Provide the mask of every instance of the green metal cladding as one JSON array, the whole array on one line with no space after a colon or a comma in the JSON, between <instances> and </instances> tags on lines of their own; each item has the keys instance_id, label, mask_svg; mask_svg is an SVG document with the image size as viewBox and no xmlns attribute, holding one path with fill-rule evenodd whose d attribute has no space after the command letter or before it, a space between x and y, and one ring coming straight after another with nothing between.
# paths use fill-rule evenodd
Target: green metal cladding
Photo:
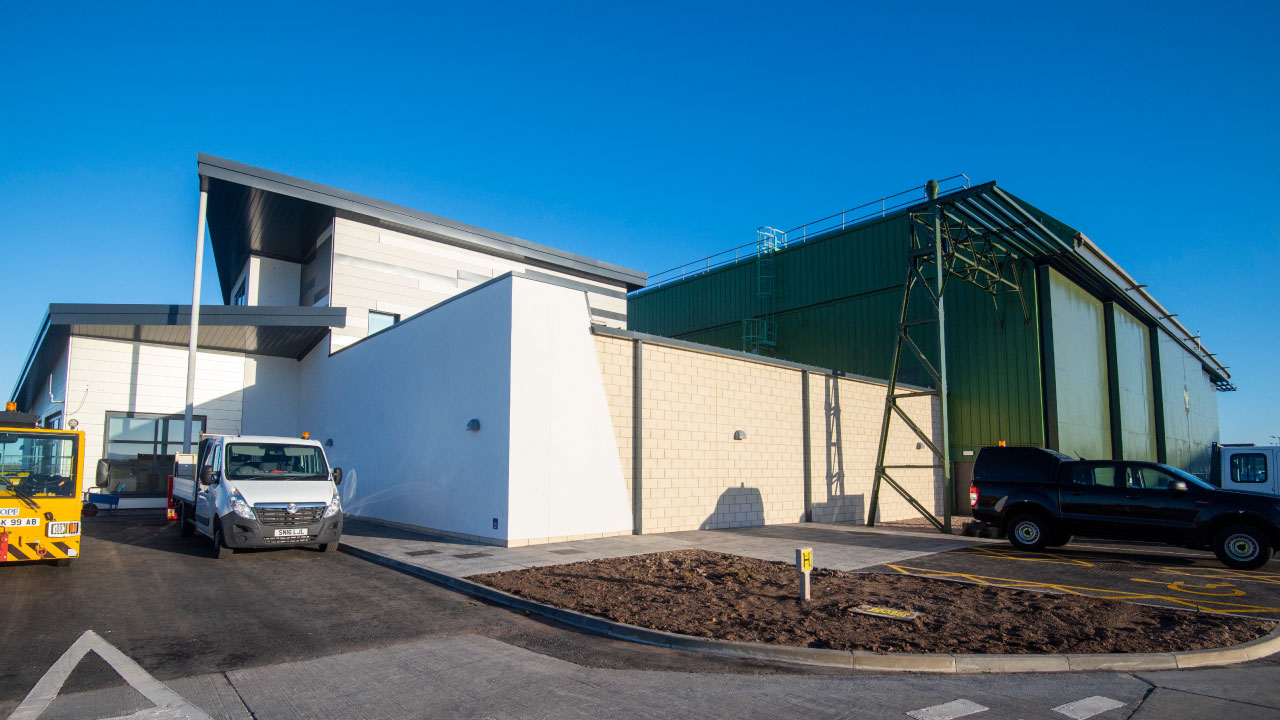
<instances>
[{"instance_id":1,"label":"green metal cladding","mask_svg":"<svg viewBox=\"0 0 1280 720\"><path fill-rule=\"evenodd\" d=\"M950 281L946 290L952 460L973 460L972 452L1003 440L1011 445L1049 446L1082 457L1164 461L1197 474L1207 474L1211 443L1218 440L1217 396L1214 384L1196 357L1163 331L1150 327L1120 306L1093 278L1070 263L1064 265L1083 286L1057 269L1061 257L1040 258L1040 268L1027 261L1019 266L1027 312L1014 294L1000 295L997 311L989 295L962 281ZM888 377L906 273L910 217L902 212L785 248L774 255L777 358L878 378ZM629 296L628 323L633 330L736 350L742 349L742 320L754 314L755 256ZM936 326L923 324L912 331L912 337L930 357L936 357ZM933 384L913 358L905 359L904 383ZM1017 199L1061 237L1074 237L1076 231ZM927 305L913 300L913 309Z\"/></svg>"},{"instance_id":2,"label":"green metal cladding","mask_svg":"<svg viewBox=\"0 0 1280 720\"><path fill-rule=\"evenodd\" d=\"M775 256L778 358L874 377L888 377L907 264L906 252L909 217L900 213L777 252ZM1026 317L1016 295L1001 295L998 316L990 297L963 283L949 283L947 293L950 406L953 457L963 459L963 452L1004 440L1011 444L1044 445L1035 285L1030 265L1022 269L1027 305ZM630 329L731 349L741 349L741 319L752 315L753 258L629 297L628 318ZM926 353L936 354L936 336L928 325L911 333ZM905 380L921 386L929 382L924 371L908 359Z\"/></svg>"}]
</instances>

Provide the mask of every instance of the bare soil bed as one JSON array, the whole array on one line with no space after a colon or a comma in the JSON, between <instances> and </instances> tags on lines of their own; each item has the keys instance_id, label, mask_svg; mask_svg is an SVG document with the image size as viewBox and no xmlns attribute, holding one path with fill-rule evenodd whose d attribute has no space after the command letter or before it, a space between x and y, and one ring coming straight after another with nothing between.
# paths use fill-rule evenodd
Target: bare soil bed
<instances>
[{"instance_id":1,"label":"bare soil bed","mask_svg":"<svg viewBox=\"0 0 1280 720\"><path fill-rule=\"evenodd\" d=\"M792 565L697 550L687 550L600 560L473 576L469 579L524 598L633 625L702 637L806 647L887 652L954 653L1131 653L1183 651L1235 645L1262 637L1275 626L1267 621L1135 605L1121 601L997 588L908 576L813 569L811 602L799 602L797 573ZM855 614L852 609L865 604L919 612L919 618L906 621Z\"/></svg>"}]
</instances>

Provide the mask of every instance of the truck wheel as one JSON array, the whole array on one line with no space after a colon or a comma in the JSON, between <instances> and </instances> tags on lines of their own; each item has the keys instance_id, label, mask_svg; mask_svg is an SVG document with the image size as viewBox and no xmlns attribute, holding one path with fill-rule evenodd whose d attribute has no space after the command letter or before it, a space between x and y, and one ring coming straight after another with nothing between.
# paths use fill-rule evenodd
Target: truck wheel
<instances>
[{"instance_id":1,"label":"truck wheel","mask_svg":"<svg viewBox=\"0 0 1280 720\"><path fill-rule=\"evenodd\" d=\"M233 554L234 550L226 545L218 518L214 517L214 532L213 537L214 551L213 556L215 559L222 560L229 558Z\"/></svg>"},{"instance_id":2,"label":"truck wheel","mask_svg":"<svg viewBox=\"0 0 1280 720\"><path fill-rule=\"evenodd\" d=\"M191 514L186 503L179 503L178 518L178 524L180 536L184 538L194 536L195 528L190 516Z\"/></svg>"},{"instance_id":3,"label":"truck wheel","mask_svg":"<svg viewBox=\"0 0 1280 720\"><path fill-rule=\"evenodd\" d=\"M69 567L71 564L71 558L60 558L53 561L53 565L57 567Z\"/></svg>"},{"instance_id":4,"label":"truck wheel","mask_svg":"<svg viewBox=\"0 0 1280 720\"><path fill-rule=\"evenodd\" d=\"M1212 548L1218 559L1225 565L1233 569L1250 570L1260 568L1272 558L1273 549L1265 534L1256 528L1248 525L1232 525L1223 529L1215 536Z\"/></svg>"},{"instance_id":5,"label":"truck wheel","mask_svg":"<svg viewBox=\"0 0 1280 720\"><path fill-rule=\"evenodd\" d=\"M1011 519L1007 527L1007 535L1012 545L1017 549L1027 551L1038 551L1044 548L1048 543L1051 531L1042 515L1034 513L1024 513L1015 516Z\"/></svg>"},{"instance_id":6,"label":"truck wheel","mask_svg":"<svg viewBox=\"0 0 1280 720\"><path fill-rule=\"evenodd\" d=\"M320 545L322 552L327 553L332 553L337 551L339 547L339 542L337 541L332 542L324 543Z\"/></svg>"}]
</instances>

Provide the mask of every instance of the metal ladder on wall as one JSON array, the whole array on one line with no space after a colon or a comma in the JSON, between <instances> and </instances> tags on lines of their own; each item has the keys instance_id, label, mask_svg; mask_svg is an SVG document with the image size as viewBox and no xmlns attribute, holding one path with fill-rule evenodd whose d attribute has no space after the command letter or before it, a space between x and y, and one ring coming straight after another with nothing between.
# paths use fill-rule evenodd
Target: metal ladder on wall
<instances>
[{"instance_id":1,"label":"metal ladder on wall","mask_svg":"<svg viewBox=\"0 0 1280 720\"><path fill-rule=\"evenodd\" d=\"M774 254L787 246L787 233L765 225L757 229L757 240L755 294L751 300L755 310L753 316L743 320L743 352L772 356L777 348L777 330L775 316L776 278Z\"/></svg>"}]
</instances>

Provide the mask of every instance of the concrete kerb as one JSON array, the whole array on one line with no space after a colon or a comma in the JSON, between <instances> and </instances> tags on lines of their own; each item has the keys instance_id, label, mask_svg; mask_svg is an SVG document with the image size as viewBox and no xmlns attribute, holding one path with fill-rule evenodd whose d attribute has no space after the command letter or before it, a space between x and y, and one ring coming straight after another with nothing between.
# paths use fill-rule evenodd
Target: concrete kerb
<instances>
[{"instance_id":1,"label":"concrete kerb","mask_svg":"<svg viewBox=\"0 0 1280 720\"><path fill-rule=\"evenodd\" d=\"M1232 647L1168 653L1060 654L1036 654L1014 655L879 653L863 651L847 651L719 640L672 633L631 625L535 602L468 580L402 561L343 543L339 549L353 556L414 576L459 592L519 610L534 613L589 632L625 641L716 655L776 662L869 671L957 674L1090 671L1113 671L1124 672L1198 668L1231 665L1261 658L1280 652L1280 624L1263 638Z\"/></svg>"}]
</instances>

